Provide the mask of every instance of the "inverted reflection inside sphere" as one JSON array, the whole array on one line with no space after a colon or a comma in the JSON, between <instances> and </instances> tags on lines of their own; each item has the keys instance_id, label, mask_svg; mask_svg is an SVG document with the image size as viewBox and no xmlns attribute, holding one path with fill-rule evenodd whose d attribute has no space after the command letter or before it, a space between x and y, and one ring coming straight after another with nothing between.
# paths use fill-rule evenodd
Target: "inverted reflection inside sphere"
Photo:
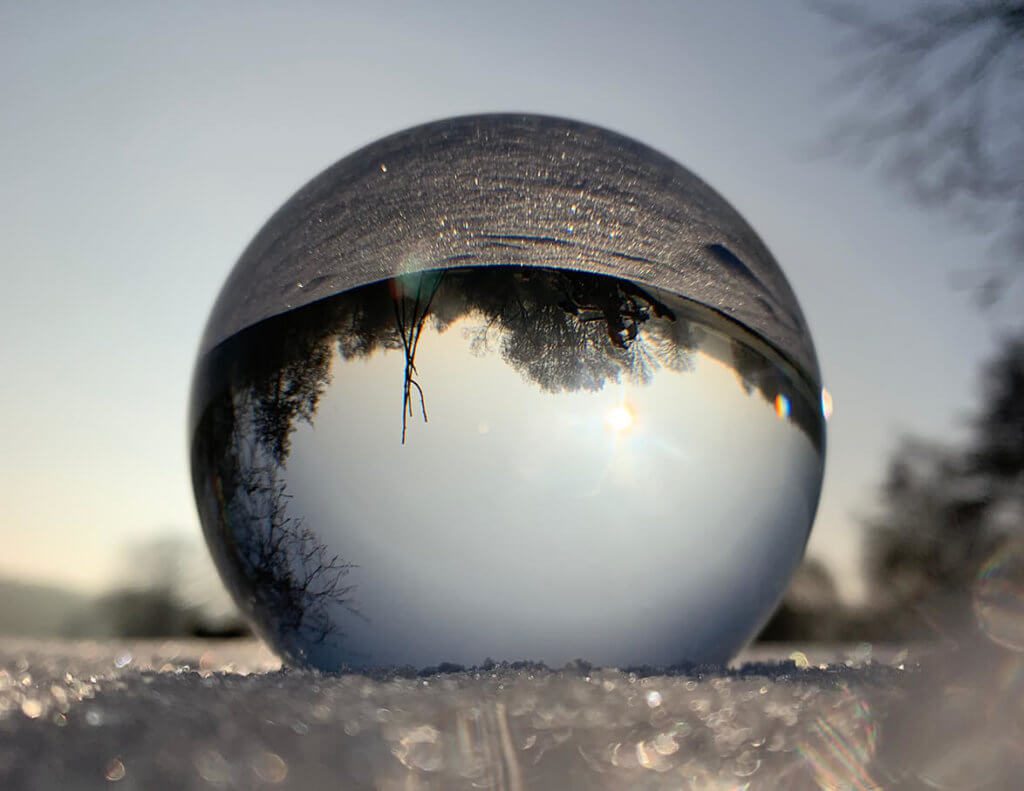
<instances>
[{"instance_id":1,"label":"inverted reflection inside sphere","mask_svg":"<svg viewBox=\"0 0 1024 791\"><path fill-rule=\"evenodd\" d=\"M204 531L225 582L258 631L290 660L323 668L480 663L486 658L539 660L557 666L578 657L606 666L723 661L744 644L771 613L804 549L820 490L824 436L816 361L800 311L775 262L736 213L688 171L629 140L571 122L531 117L487 116L431 124L387 139L340 162L308 185L272 219L241 258L213 312L193 385L192 476Z\"/></svg>"}]
</instances>

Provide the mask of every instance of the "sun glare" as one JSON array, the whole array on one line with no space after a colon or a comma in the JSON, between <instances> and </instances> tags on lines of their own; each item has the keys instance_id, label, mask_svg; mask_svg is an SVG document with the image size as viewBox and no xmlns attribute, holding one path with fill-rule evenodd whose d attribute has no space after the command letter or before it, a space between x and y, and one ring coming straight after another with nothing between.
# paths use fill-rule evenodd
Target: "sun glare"
<instances>
[{"instance_id":1,"label":"sun glare","mask_svg":"<svg viewBox=\"0 0 1024 791\"><path fill-rule=\"evenodd\" d=\"M631 428L634 422L634 416L628 407L624 405L619 405L609 410L605 417L605 421L614 433L621 433L626 431Z\"/></svg>"}]
</instances>

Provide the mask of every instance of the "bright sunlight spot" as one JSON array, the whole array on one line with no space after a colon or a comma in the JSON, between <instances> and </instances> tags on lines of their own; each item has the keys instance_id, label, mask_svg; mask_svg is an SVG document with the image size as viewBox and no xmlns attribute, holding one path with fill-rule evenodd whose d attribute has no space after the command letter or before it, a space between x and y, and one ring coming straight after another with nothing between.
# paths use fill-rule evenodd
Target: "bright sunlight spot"
<instances>
[{"instance_id":1,"label":"bright sunlight spot","mask_svg":"<svg viewBox=\"0 0 1024 791\"><path fill-rule=\"evenodd\" d=\"M621 433L628 430L634 424L634 416L628 407L624 405L620 405L613 408L606 414L605 419L606 424L616 433Z\"/></svg>"}]
</instances>

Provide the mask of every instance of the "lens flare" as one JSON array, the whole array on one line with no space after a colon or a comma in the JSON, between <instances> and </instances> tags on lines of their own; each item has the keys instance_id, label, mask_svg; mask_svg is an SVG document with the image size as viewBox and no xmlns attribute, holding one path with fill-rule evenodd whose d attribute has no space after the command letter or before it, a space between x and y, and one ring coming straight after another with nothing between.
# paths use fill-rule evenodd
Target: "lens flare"
<instances>
[{"instance_id":1,"label":"lens flare","mask_svg":"<svg viewBox=\"0 0 1024 791\"><path fill-rule=\"evenodd\" d=\"M1020 652L1024 651L1024 540L1010 540L990 557L980 570L974 585L973 607L979 627L994 642L1008 649Z\"/></svg>"},{"instance_id":2,"label":"lens flare","mask_svg":"<svg viewBox=\"0 0 1024 791\"><path fill-rule=\"evenodd\" d=\"M874 791L882 787L872 775L870 769L877 747L878 734L874 716L867 702L847 689L837 704L826 713L817 717L808 729L798 748L799 753L813 773L818 787L830 791Z\"/></svg>"},{"instance_id":3,"label":"lens flare","mask_svg":"<svg viewBox=\"0 0 1024 791\"><path fill-rule=\"evenodd\" d=\"M775 398L774 403L774 408L777 415L781 420L789 417L791 409L790 401L788 397L782 394L778 394Z\"/></svg>"},{"instance_id":4,"label":"lens flare","mask_svg":"<svg viewBox=\"0 0 1024 791\"><path fill-rule=\"evenodd\" d=\"M827 388L822 388L821 393L821 399L822 413L825 419L826 420L830 420L833 414L833 399L831 394Z\"/></svg>"}]
</instances>

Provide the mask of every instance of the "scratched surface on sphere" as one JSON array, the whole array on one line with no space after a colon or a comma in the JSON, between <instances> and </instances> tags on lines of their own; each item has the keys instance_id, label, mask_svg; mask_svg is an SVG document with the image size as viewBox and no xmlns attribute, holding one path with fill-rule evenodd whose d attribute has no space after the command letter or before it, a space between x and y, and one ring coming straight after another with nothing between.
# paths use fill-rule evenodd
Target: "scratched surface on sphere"
<instances>
[{"instance_id":1,"label":"scratched surface on sphere","mask_svg":"<svg viewBox=\"0 0 1024 791\"><path fill-rule=\"evenodd\" d=\"M220 788L473 789L622 789L1011 788L1019 765L1019 722L1000 719L996 698L1021 699L992 664L937 675L914 667L915 652L870 650L800 652L777 647L740 657L753 662L737 670L658 676L577 667L558 671L508 667L393 678L283 671L268 651L252 641L113 644L8 641L0 651L0 789L209 789ZM948 699L947 679L976 693L963 699L951 718L940 705Z\"/></svg>"},{"instance_id":2,"label":"scratched surface on sphere","mask_svg":"<svg viewBox=\"0 0 1024 791\"><path fill-rule=\"evenodd\" d=\"M346 157L307 184L273 216L246 249L216 302L201 348L204 353L233 334L271 316L362 285L405 273L451 267L526 265L578 270L623 278L686 295L755 330L796 363L815 382L820 376L806 323L790 287L771 254L753 230L723 198L692 173L656 151L612 132L561 119L516 115L486 115L440 121L392 135Z\"/></svg>"}]
</instances>

